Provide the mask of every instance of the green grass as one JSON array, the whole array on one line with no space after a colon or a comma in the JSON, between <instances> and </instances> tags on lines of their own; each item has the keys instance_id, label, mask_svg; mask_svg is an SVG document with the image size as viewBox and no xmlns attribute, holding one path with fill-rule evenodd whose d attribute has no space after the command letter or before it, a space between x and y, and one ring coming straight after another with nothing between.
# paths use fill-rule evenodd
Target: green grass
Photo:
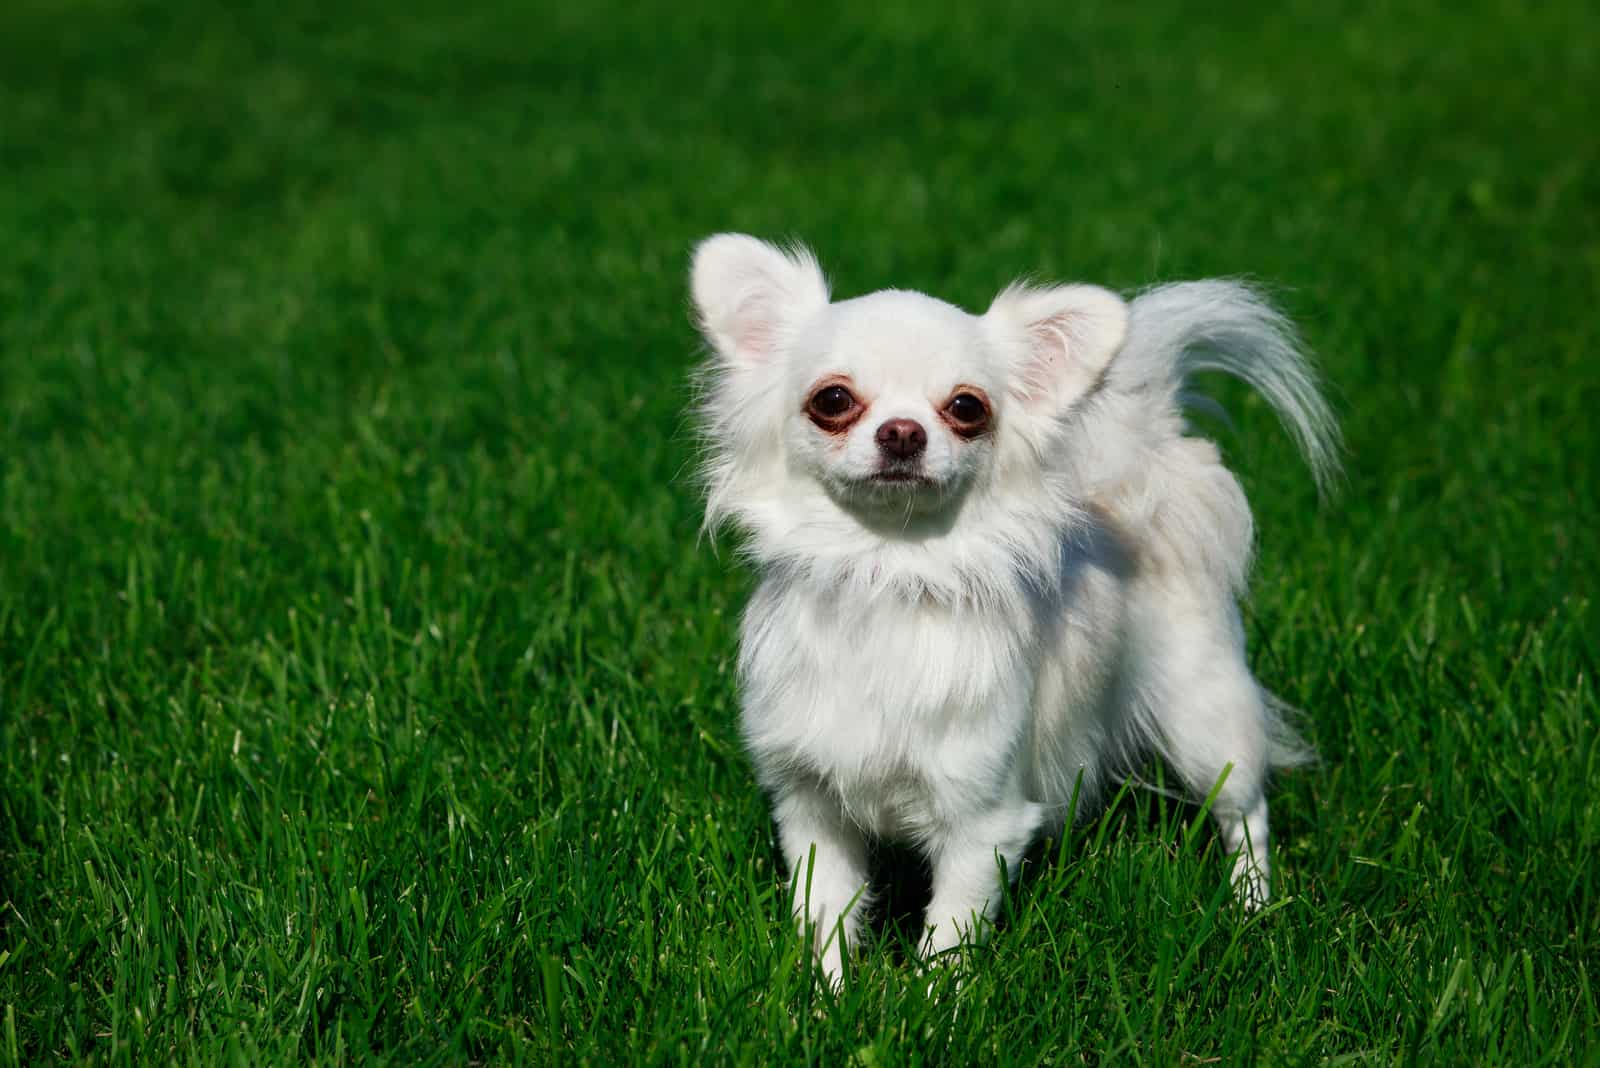
<instances>
[{"instance_id":1,"label":"green grass","mask_svg":"<svg viewBox=\"0 0 1600 1068\"><path fill-rule=\"evenodd\" d=\"M1175 4L965 5L625 12L448 3L228 5L12 0L0 26L0 1063L487 1061L622 1063L1600 1064L1596 574L1600 572L1600 143L1593 135L1600 23L1591 4L1255 4L1198 25ZM1182 277L1247 273L1276 287L1328 367L1351 447L1345 494L1323 508L1263 406L1225 389L1238 428L1216 430L1252 496L1263 536L1249 623L1258 673L1300 707L1324 762L1285 779L1274 798L1281 903L1257 918L1229 906L1219 844L1196 812L1135 791L1036 858L962 986L923 986L891 928L837 1000L809 982L786 924L767 815L737 741L732 655L748 574L697 537L684 383L695 352L682 277L694 238L732 227L813 242L842 293L912 285L976 306L1020 272L1131 287Z\"/></svg>"}]
</instances>

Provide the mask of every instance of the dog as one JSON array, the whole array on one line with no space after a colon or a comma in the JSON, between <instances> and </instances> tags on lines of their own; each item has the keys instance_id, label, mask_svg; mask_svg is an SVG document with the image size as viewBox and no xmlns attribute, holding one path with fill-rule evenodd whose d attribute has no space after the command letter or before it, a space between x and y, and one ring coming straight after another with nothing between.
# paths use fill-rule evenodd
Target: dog
<instances>
[{"instance_id":1,"label":"dog","mask_svg":"<svg viewBox=\"0 0 1600 1068\"><path fill-rule=\"evenodd\" d=\"M706 528L735 527L760 579L742 619L739 664L743 739L772 807L781 849L794 883L794 911L829 981L838 984L870 903L868 852L875 839L909 844L926 856L933 878L921 949L931 959L983 938L1024 851L1151 753L1165 760L1194 800L1210 797L1241 904L1254 909L1269 900L1267 775L1309 754L1247 664L1240 611L1253 545L1253 521L1241 487L1212 442L1192 434L1183 416L1193 375L1222 370L1250 384L1276 411L1322 489L1338 477L1338 428L1291 324L1251 287L1224 279L1161 285L1130 301L1100 286L1012 284L979 316L922 293L891 289L836 302L812 253L739 234L716 234L693 250L691 296L709 352L699 375Z\"/></svg>"}]
</instances>

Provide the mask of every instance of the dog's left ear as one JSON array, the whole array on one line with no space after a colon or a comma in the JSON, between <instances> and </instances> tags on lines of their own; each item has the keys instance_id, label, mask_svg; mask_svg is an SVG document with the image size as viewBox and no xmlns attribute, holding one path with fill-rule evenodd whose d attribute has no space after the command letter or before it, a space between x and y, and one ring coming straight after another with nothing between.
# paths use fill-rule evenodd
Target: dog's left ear
<instances>
[{"instance_id":1,"label":"dog's left ear","mask_svg":"<svg viewBox=\"0 0 1600 1068\"><path fill-rule=\"evenodd\" d=\"M1019 353L1012 392L1030 408L1056 415L1065 411L1096 384L1127 336L1128 305L1112 291L1092 285L1038 287L1016 284L999 294L983 317L1004 343Z\"/></svg>"},{"instance_id":2,"label":"dog's left ear","mask_svg":"<svg viewBox=\"0 0 1600 1068\"><path fill-rule=\"evenodd\" d=\"M812 253L800 246L782 248L744 234L724 233L705 239L695 248L691 273L691 289L703 335L721 358L736 367L755 368L775 361L797 325L830 302L826 281Z\"/></svg>"}]
</instances>

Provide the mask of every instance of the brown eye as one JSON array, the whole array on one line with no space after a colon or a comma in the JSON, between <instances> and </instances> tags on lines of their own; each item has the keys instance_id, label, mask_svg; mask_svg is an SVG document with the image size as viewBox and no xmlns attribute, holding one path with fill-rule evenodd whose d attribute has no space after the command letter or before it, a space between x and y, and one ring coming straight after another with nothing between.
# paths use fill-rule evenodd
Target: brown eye
<instances>
[{"instance_id":1,"label":"brown eye","mask_svg":"<svg viewBox=\"0 0 1600 1068\"><path fill-rule=\"evenodd\" d=\"M821 423L837 424L846 419L858 405L855 397L847 388L833 384L814 393L808 404L808 410L813 419Z\"/></svg>"},{"instance_id":2,"label":"brown eye","mask_svg":"<svg viewBox=\"0 0 1600 1068\"><path fill-rule=\"evenodd\" d=\"M957 431L968 436L981 431L986 427L989 415L987 406L982 399L970 392L962 392L953 397L946 406L945 411Z\"/></svg>"}]
</instances>

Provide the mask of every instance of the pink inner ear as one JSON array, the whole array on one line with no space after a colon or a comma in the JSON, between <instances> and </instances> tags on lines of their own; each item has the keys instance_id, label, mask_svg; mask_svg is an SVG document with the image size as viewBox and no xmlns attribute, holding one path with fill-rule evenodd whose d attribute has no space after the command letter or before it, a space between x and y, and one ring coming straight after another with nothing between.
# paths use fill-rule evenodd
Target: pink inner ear
<instances>
[{"instance_id":1,"label":"pink inner ear","mask_svg":"<svg viewBox=\"0 0 1600 1068\"><path fill-rule=\"evenodd\" d=\"M736 350L740 358L756 362L762 362L769 358L776 341L776 331L772 322L763 318L753 317L741 319L734 339Z\"/></svg>"},{"instance_id":2,"label":"pink inner ear","mask_svg":"<svg viewBox=\"0 0 1600 1068\"><path fill-rule=\"evenodd\" d=\"M780 341L780 317L777 311L775 295L761 287L752 285L742 294L728 324L729 338L733 345L735 358L750 363L762 363L771 359Z\"/></svg>"},{"instance_id":3,"label":"pink inner ear","mask_svg":"<svg viewBox=\"0 0 1600 1068\"><path fill-rule=\"evenodd\" d=\"M1011 391L1021 400L1033 402L1042 401L1060 392L1071 374L1070 357L1071 349L1070 334L1065 324L1071 315L1065 313L1030 323L1027 332L1031 353L1031 357L1024 369L1019 386Z\"/></svg>"}]
</instances>

